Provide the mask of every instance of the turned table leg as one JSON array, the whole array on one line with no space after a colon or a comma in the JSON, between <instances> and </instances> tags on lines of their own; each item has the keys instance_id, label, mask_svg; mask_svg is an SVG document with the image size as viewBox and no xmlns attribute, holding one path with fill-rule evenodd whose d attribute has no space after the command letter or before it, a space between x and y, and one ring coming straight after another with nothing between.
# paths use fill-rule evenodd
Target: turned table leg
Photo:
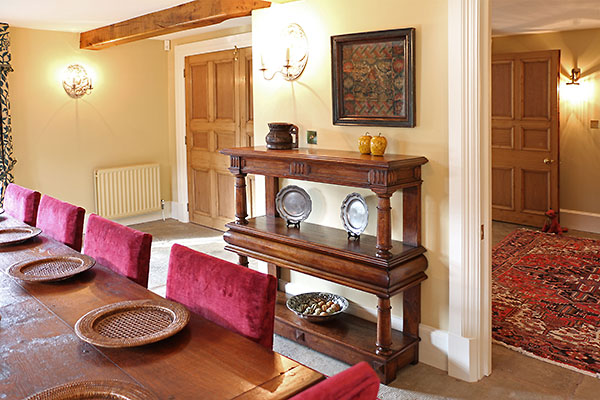
<instances>
[{"instance_id":1,"label":"turned table leg","mask_svg":"<svg viewBox=\"0 0 600 400\"><path fill-rule=\"evenodd\" d=\"M247 223L246 217L247 217L246 187L246 173L236 173L235 176L235 200L236 204L235 217L235 223L241 225L246 225Z\"/></svg>"},{"instance_id":2,"label":"turned table leg","mask_svg":"<svg viewBox=\"0 0 600 400\"><path fill-rule=\"evenodd\" d=\"M391 209L390 200L391 194L381 194L377 193L378 198L377 213L377 242L376 246L377 250L376 255L378 257L387 258L391 256L391 252L390 251L392 247L391 238Z\"/></svg>"},{"instance_id":3,"label":"turned table leg","mask_svg":"<svg viewBox=\"0 0 600 400\"><path fill-rule=\"evenodd\" d=\"M376 353L382 355L389 355L392 351L391 347L392 343L391 313L390 299L378 297L377 316L377 332Z\"/></svg>"}]
</instances>

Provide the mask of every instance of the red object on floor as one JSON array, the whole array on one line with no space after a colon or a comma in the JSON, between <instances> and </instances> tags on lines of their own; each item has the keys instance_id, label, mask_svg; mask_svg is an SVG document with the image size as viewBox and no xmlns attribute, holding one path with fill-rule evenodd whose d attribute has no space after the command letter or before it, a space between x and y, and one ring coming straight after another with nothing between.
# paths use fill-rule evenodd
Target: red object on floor
<instances>
[{"instance_id":1,"label":"red object on floor","mask_svg":"<svg viewBox=\"0 0 600 400\"><path fill-rule=\"evenodd\" d=\"M561 236L525 229L517 229L495 246L492 252L493 284L492 295L492 334L494 339L529 354L593 374L600 374L600 275L600 241Z\"/></svg>"},{"instance_id":2,"label":"red object on floor","mask_svg":"<svg viewBox=\"0 0 600 400\"><path fill-rule=\"evenodd\" d=\"M363 361L313 386L291 398L291 400L376 400L380 382L375 372L366 362Z\"/></svg>"},{"instance_id":3,"label":"red object on floor","mask_svg":"<svg viewBox=\"0 0 600 400\"><path fill-rule=\"evenodd\" d=\"M273 339L276 292L276 277L265 274L176 244L171 248L166 287L166 297L186 305L192 311L217 324L242 335L272 350Z\"/></svg>"},{"instance_id":4,"label":"red object on floor","mask_svg":"<svg viewBox=\"0 0 600 400\"><path fill-rule=\"evenodd\" d=\"M542 232L553 233L560 235L569 230L566 228L561 228L561 227L558 221L558 215L555 210L549 209L545 214L546 218L546 222L544 224L542 228Z\"/></svg>"},{"instance_id":5,"label":"red object on floor","mask_svg":"<svg viewBox=\"0 0 600 400\"><path fill-rule=\"evenodd\" d=\"M91 214L88 219L84 243L84 254L91 256L99 263L145 287L148 285L149 266L152 238L150 234L139 231L101 217L95 214Z\"/></svg>"},{"instance_id":6,"label":"red object on floor","mask_svg":"<svg viewBox=\"0 0 600 400\"><path fill-rule=\"evenodd\" d=\"M13 183L9 183L5 191L3 206L4 210L11 216L22 221L31 226L36 226L37 215L40 198L40 193L20 186Z\"/></svg>"},{"instance_id":7,"label":"red object on floor","mask_svg":"<svg viewBox=\"0 0 600 400\"><path fill-rule=\"evenodd\" d=\"M44 233L77 251L81 251L85 210L81 207L76 206L62 201L46 195L43 195L39 204L37 220L36 224Z\"/></svg>"}]
</instances>

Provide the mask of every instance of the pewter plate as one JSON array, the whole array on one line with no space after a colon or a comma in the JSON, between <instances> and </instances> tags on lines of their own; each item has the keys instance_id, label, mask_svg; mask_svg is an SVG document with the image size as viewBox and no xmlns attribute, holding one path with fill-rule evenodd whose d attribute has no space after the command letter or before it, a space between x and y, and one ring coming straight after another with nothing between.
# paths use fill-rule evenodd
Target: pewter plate
<instances>
[{"instance_id":1,"label":"pewter plate","mask_svg":"<svg viewBox=\"0 0 600 400\"><path fill-rule=\"evenodd\" d=\"M310 197L304 189L294 185L288 185L281 189L276 196L276 208L281 217L285 219L289 223L294 224L298 224L309 216L312 210L312 202Z\"/></svg>"},{"instance_id":2,"label":"pewter plate","mask_svg":"<svg viewBox=\"0 0 600 400\"><path fill-rule=\"evenodd\" d=\"M342 220L344 228L350 233L355 236L359 236L366 228L368 223L368 208L365 200L359 193L351 193L343 200L341 207L340 216Z\"/></svg>"}]
</instances>

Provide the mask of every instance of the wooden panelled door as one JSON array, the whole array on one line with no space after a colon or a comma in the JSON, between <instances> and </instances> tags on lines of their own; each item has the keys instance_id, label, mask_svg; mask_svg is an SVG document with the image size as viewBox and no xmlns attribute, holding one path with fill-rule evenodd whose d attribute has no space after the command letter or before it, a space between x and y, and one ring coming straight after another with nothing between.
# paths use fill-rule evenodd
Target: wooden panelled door
<instances>
[{"instance_id":1,"label":"wooden panelled door","mask_svg":"<svg viewBox=\"0 0 600 400\"><path fill-rule=\"evenodd\" d=\"M558 91L560 50L547 51L493 55L492 66L492 218L496 220L541 227L545 221L544 213L550 208L559 210L559 114Z\"/></svg>"},{"instance_id":2,"label":"wooden panelled door","mask_svg":"<svg viewBox=\"0 0 600 400\"><path fill-rule=\"evenodd\" d=\"M186 138L187 154L189 214L191 222L223 230L224 224L233 220L235 216L234 185L234 178L228 170L229 158L219 153L220 149L253 145L252 73L251 48L237 49L190 56L185 58L186 115ZM252 198L252 181L249 180L249 197Z\"/></svg>"}]
</instances>

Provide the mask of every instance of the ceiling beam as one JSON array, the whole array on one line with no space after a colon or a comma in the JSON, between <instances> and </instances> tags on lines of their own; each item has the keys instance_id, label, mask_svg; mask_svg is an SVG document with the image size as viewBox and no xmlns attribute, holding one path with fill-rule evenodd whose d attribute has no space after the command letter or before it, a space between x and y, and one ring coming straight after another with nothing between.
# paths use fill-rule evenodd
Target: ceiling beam
<instances>
[{"instance_id":1,"label":"ceiling beam","mask_svg":"<svg viewBox=\"0 0 600 400\"><path fill-rule=\"evenodd\" d=\"M173 7L92 30L80 33L80 48L97 50L147 38L154 37L174 32L216 24L232 18L247 16L255 9L271 7L270 1L250 0L199 0L186 3Z\"/></svg>"}]
</instances>

